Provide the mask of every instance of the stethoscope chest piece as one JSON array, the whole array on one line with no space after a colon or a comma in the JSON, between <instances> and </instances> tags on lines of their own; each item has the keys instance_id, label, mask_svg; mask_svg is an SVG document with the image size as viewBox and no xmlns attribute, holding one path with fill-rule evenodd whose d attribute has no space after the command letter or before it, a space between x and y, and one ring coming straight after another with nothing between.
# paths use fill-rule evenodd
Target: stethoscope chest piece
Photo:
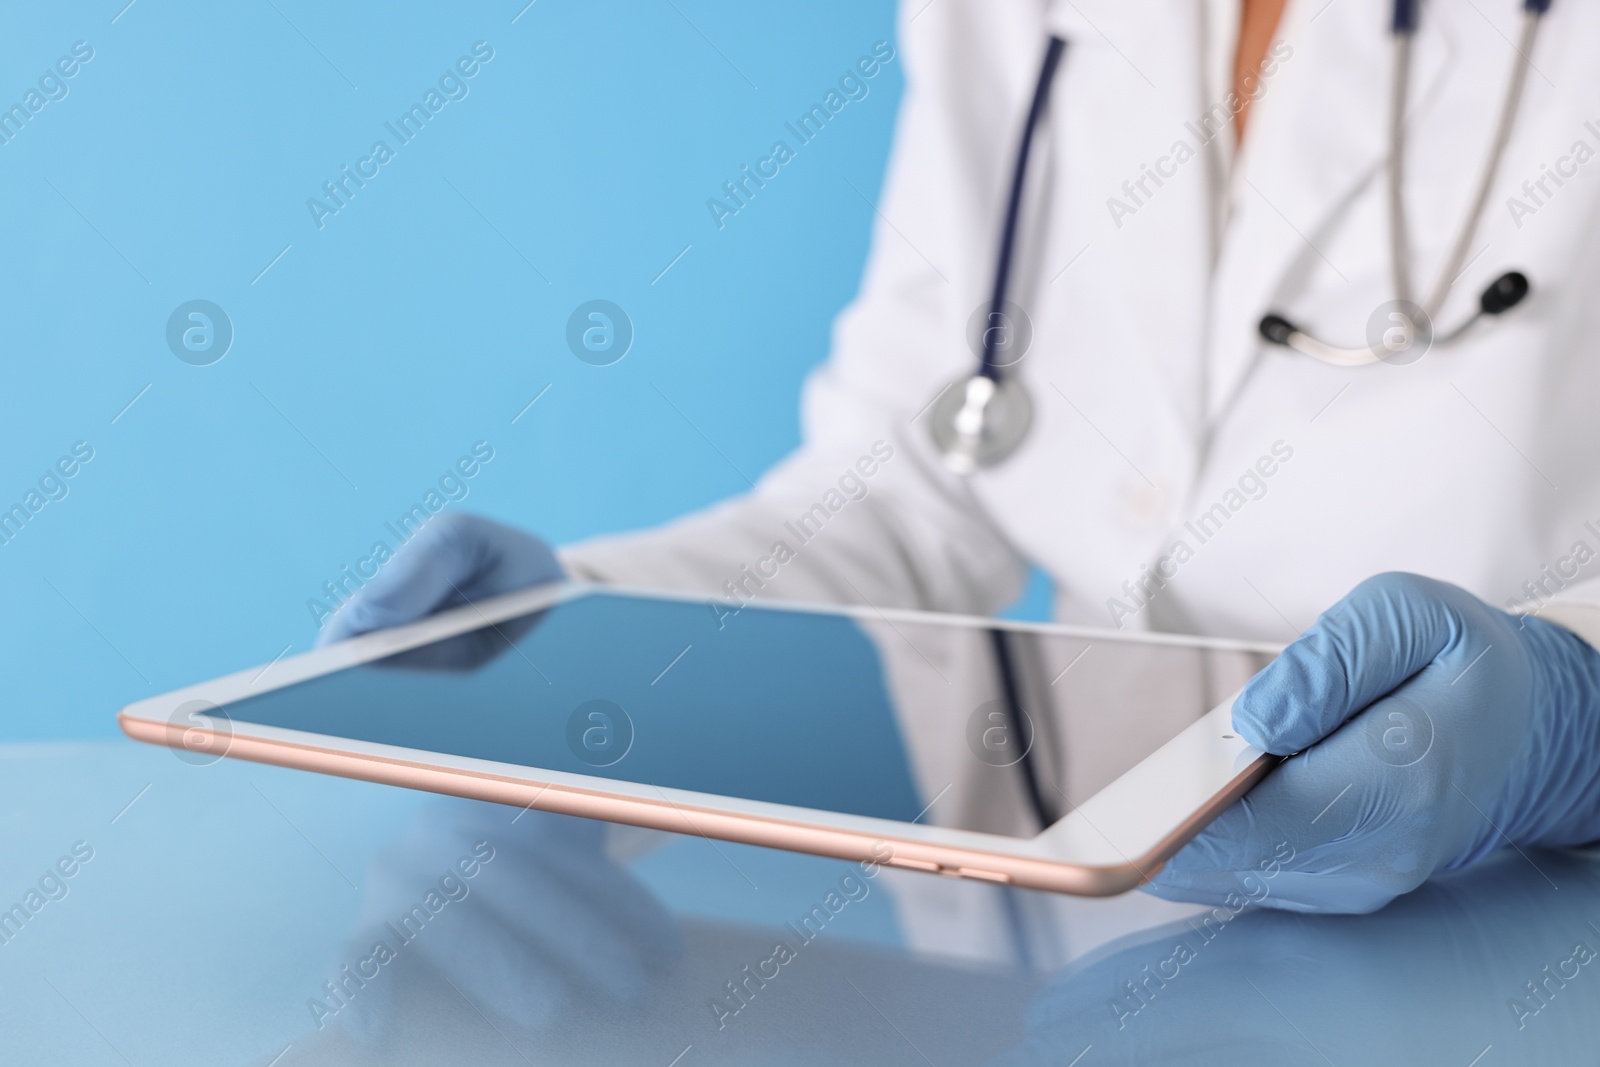
<instances>
[{"instance_id":1,"label":"stethoscope chest piece","mask_svg":"<svg viewBox=\"0 0 1600 1067\"><path fill-rule=\"evenodd\" d=\"M952 382L936 399L929 413L931 435L936 448L951 471L962 475L998 464L1012 454L1027 435L1032 419L1032 406L1026 389L1013 377L997 379L980 373Z\"/></svg>"}]
</instances>

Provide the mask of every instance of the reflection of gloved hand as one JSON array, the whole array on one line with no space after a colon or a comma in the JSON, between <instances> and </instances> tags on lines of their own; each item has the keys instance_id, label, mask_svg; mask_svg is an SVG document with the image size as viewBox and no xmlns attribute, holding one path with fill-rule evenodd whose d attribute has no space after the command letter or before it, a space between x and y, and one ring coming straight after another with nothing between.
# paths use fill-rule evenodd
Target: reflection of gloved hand
<instances>
[{"instance_id":1,"label":"reflection of gloved hand","mask_svg":"<svg viewBox=\"0 0 1600 1067\"><path fill-rule=\"evenodd\" d=\"M637 1006L654 978L672 964L681 952L681 933L661 902L604 853L605 823L454 798L431 801L407 831L377 857L368 873L360 914L340 961L367 980L327 1022L340 1024L370 1047L398 1038L405 1030L404 1012L420 988L429 996L457 997L440 978L454 985L461 996L524 1047L543 1029L565 1019L583 999ZM391 949L387 959L375 948L380 941Z\"/></svg>"},{"instance_id":2,"label":"reflection of gloved hand","mask_svg":"<svg viewBox=\"0 0 1600 1067\"><path fill-rule=\"evenodd\" d=\"M562 569L550 546L530 535L474 515L446 514L431 519L384 566L371 582L357 591L327 623L316 639L319 646L369 631L411 622L438 611L564 577Z\"/></svg>"},{"instance_id":3,"label":"reflection of gloved hand","mask_svg":"<svg viewBox=\"0 0 1600 1067\"><path fill-rule=\"evenodd\" d=\"M1091 1045L1078 1067L1159 1064L1214 1065L1221 1067L1374 1064L1544 1064L1592 1062L1600 1027L1599 937L1588 926L1600 888L1600 865L1585 857L1533 851L1525 858L1507 850L1472 869L1436 879L1373 916L1329 917L1218 907L1179 923L1128 938L1074 965L1040 991L1027 1011L1027 1035L1000 1063L1010 1067L1069 1064ZM1288 874L1268 864L1248 881L1253 899L1269 904Z\"/></svg>"},{"instance_id":4,"label":"reflection of gloved hand","mask_svg":"<svg viewBox=\"0 0 1600 1067\"><path fill-rule=\"evenodd\" d=\"M1517 618L1494 609L1459 588L1418 576L1394 573L1369 579L1331 609L1246 687L1232 709L1235 729L1254 745L1278 755L1308 750L1286 761L1174 857L1155 879L1150 891L1168 898L1218 904L1241 888L1243 878L1285 847L1294 853L1267 904L1302 911L1367 912L1414 888L1435 872L1461 867L1504 845L1572 846L1600 839L1600 653L1570 632L1536 618Z\"/></svg>"}]
</instances>

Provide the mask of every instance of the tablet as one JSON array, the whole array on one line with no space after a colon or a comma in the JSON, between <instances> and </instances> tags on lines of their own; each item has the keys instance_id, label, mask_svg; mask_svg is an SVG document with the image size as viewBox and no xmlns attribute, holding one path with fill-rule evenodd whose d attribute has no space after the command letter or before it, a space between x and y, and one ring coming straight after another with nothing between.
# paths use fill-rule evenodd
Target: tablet
<instances>
[{"instance_id":1,"label":"tablet","mask_svg":"<svg viewBox=\"0 0 1600 1067\"><path fill-rule=\"evenodd\" d=\"M504 595L132 704L118 714L122 730L137 740L169 746L192 764L239 758L517 806L960 877L1082 895L1109 895L1133 888L1267 772L1275 761L1232 733L1231 696L1277 652L1277 646L1112 632L917 612L768 602L732 612L721 600L561 583Z\"/></svg>"}]
</instances>

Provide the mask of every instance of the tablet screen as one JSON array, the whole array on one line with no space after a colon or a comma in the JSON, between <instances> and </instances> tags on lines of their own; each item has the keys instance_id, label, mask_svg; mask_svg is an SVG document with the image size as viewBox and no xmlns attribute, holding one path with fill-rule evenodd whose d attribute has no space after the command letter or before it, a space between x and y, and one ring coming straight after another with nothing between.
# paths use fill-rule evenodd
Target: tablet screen
<instances>
[{"instance_id":1,"label":"tablet screen","mask_svg":"<svg viewBox=\"0 0 1600 1067\"><path fill-rule=\"evenodd\" d=\"M879 818L1029 838L1098 791L1227 697L1271 658L1268 654L1111 638L1068 636L1005 628L748 606L734 615L699 602L593 591L531 614L231 703L225 714L241 721L426 751Z\"/></svg>"}]
</instances>

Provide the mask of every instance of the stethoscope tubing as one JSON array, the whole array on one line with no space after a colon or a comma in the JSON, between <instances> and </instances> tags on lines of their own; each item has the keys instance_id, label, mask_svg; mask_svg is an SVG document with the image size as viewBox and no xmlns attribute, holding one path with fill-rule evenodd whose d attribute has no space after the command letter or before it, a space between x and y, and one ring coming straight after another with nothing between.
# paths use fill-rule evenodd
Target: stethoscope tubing
<instances>
[{"instance_id":1,"label":"stethoscope tubing","mask_svg":"<svg viewBox=\"0 0 1600 1067\"><path fill-rule=\"evenodd\" d=\"M1036 131L1048 104L1049 94L1066 45L1065 39L1052 34L1049 40L1021 137L1012 176L993 284L988 316L983 334L983 351L979 374L998 382L1002 369L997 361L998 335L995 317L1002 315L1009 282L1030 154Z\"/></svg>"},{"instance_id":2,"label":"stethoscope tubing","mask_svg":"<svg viewBox=\"0 0 1600 1067\"><path fill-rule=\"evenodd\" d=\"M1405 204L1406 122L1412 47L1420 16L1419 0L1395 0L1391 29L1394 45L1388 128L1387 192L1392 283L1396 301L1419 309L1429 345L1446 345L1458 339L1483 318L1499 314L1520 302L1529 289L1526 277L1515 270L1498 276L1480 296L1478 307L1457 326L1443 333L1433 332L1431 325L1466 266L1471 248L1516 123L1531 64L1530 56L1550 0L1525 0L1515 58L1487 154L1462 223L1435 282L1420 305L1416 302L1411 275L1408 215ZM1362 366L1390 358L1392 351L1374 346L1342 347L1324 341L1275 312L1263 318L1259 330L1264 339L1336 366Z\"/></svg>"},{"instance_id":3,"label":"stethoscope tubing","mask_svg":"<svg viewBox=\"0 0 1600 1067\"><path fill-rule=\"evenodd\" d=\"M1523 0L1517 55L1471 202L1435 283L1421 306L1413 301L1407 214L1405 206L1406 117L1412 45L1420 19L1420 0L1394 0L1390 29L1394 42L1393 77L1388 118L1388 173L1389 253L1396 302L1418 309L1428 345L1449 344L1487 316L1496 316L1519 304L1529 292L1528 278L1515 270L1502 273L1480 293L1476 310L1453 330L1435 334L1430 323L1462 274L1520 110L1537 33L1552 0ZM1067 42L1053 33L1049 38L1020 139L1011 178L977 373L951 384L936 397L929 425L949 467L961 473L1002 461L1023 440L1032 414L1025 387L1004 374L999 359L1000 340L1031 151ZM1328 344L1274 311L1259 322L1258 333L1270 344L1284 346L1332 365L1361 366L1389 359L1396 353L1373 345L1349 348Z\"/></svg>"}]
</instances>

